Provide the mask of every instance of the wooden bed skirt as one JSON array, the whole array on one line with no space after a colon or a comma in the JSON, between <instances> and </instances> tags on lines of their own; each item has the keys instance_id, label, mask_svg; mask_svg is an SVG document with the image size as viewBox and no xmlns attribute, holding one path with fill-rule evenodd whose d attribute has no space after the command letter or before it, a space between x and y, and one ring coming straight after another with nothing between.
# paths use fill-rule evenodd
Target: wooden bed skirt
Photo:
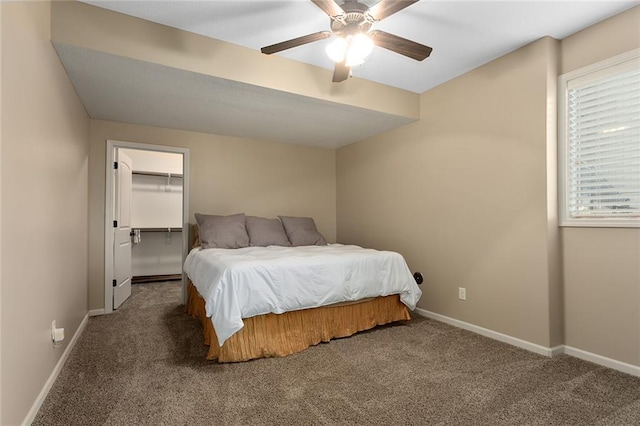
<instances>
[{"instance_id":1,"label":"wooden bed skirt","mask_svg":"<svg viewBox=\"0 0 640 426\"><path fill-rule=\"evenodd\" d=\"M193 284L188 281L188 299L186 309L187 313L200 320L203 326L205 344L210 346L206 358L210 360L216 359L220 362L238 362L257 358L280 357L299 352L311 346L337 338L350 336L360 331L370 329L376 326L402 320L411 320L408 308L401 302L398 295L379 297L362 302L345 305L331 306L287 312L282 314L266 314L244 319L244 328L225 341L224 345L220 347L210 318L206 317L205 302Z\"/></svg>"}]
</instances>

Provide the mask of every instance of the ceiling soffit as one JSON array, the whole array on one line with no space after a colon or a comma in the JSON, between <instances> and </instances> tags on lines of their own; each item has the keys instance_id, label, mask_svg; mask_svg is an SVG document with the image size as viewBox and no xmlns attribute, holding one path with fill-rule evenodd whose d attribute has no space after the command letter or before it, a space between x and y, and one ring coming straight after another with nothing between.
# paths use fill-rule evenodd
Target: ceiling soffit
<instances>
[{"instance_id":1,"label":"ceiling soffit","mask_svg":"<svg viewBox=\"0 0 640 426\"><path fill-rule=\"evenodd\" d=\"M77 2L53 2L52 7L52 41L80 97L92 118L111 120L252 138L336 148L419 119L419 94L355 78L346 85L332 84L329 70L275 56L266 56L250 49Z\"/></svg>"}]
</instances>

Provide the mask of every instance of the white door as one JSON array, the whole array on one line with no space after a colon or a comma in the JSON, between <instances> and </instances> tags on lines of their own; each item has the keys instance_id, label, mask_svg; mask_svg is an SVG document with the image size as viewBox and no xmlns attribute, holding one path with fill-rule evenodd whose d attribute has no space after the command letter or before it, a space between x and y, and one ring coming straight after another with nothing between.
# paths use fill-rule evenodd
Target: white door
<instances>
[{"instance_id":1,"label":"white door","mask_svg":"<svg viewBox=\"0 0 640 426\"><path fill-rule=\"evenodd\" d=\"M114 254L113 309L117 309L131 294L131 280L132 276L131 259L131 225L130 221L131 213L132 185L132 160L120 149L116 149L115 161L114 165L115 169L114 202Z\"/></svg>"}]
</instances>

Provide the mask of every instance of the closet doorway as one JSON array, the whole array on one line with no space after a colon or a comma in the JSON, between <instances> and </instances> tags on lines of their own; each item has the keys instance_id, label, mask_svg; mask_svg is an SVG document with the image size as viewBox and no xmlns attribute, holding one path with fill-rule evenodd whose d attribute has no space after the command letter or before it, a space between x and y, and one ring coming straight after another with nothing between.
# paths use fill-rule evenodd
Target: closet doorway
<instances>
[{"instance_id":1,"label":"closet doorway","mask_svg":"<svg viewBox=\"0 0 640 426\"><path fill-rule=\"evenodd\" d=\"M126 302L131 293L131 284L171 281L175 284L179 282L182 289L182 301L186 303L186 278L182 270L182 265L188 252L188 195L189 149L107 140L107 148L105 206L105 313L110 313Z\"/></svg>"}]
</instances>

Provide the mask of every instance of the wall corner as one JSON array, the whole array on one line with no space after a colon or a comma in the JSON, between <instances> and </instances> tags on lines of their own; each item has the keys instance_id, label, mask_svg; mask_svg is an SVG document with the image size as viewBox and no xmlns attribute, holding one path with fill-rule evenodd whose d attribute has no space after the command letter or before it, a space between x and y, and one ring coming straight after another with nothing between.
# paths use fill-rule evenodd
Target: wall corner
<instances>
[{"instance_id":1,"label":"wall corner","mask_svg":"<svg viewBox=\"0 0 640 426\"><path fill-rule=\"evenodd\" d=\"M546 79L547 100L546 105L546 168L547 240L548 274L549 322L549 347L554 347L564 343L564 311L563 268L561 238L559 223L558 164L558 79L561 63L561 41L545 36L547 58Z\"/></svg>"}]
</instances>

